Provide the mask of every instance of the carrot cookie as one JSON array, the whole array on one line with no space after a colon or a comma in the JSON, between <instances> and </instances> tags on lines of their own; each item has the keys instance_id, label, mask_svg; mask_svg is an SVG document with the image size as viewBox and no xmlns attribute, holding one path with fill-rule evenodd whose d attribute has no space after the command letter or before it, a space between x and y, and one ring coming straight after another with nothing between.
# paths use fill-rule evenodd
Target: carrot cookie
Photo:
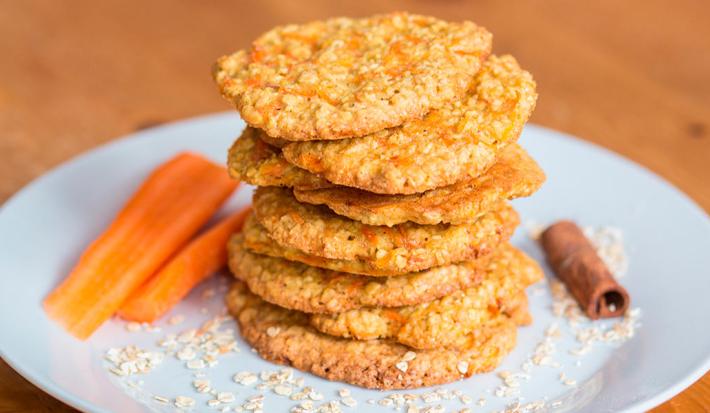
<instances>
[{"instance_id":1,"label":"carrot cookie","mask_svg":"<svg viewBox=\"0 0 710 413\"><path fill-rule=\"evenodd\" d=\"M246 128L242 134L234 143L228 152L228 169L231 177L240 181L259 186L279 186L296 187L302 189L316 189L334 186L324 179L305 170L288 163L283 157L279 148L270 145L258 138L253 128Z\"/></svg>"},{"instance_id":2,"label":"carrot cookie","mask_svg":"<svg viewBox=\"0 0 710 413\"><path fill-rule=\"evenodd\" d=\"M503 150L496 163L483 174L471 180L413 195L381 195L356 189L339 186L317 190L294 189L294 195L299 201L314 204L325 204L337 214L371 225L386 225L390 226L410 221L415 223L432 225L441 223L462 224L473 222L499 204L501 200L529 196L541 186L545 179L544 173L530 156L518 144L512 144Z\"/></svg>"},{"instance_id":3,"label":"carrot cookie","mask_svg":"<svg viewBox=\"0 0 710 413\"><path fill-rule=\"evenodd\" d=\"M421 349L433 349L442 346L449 348L461 348L467 344L469 335L474 333L479 327L502 313L512 313L513 309L527 311L518 300L525 299L519 295L526 287L542 278L542 270L536 262L517 249L508 248L488 264L486 276L480 283L433 301L416 305L396 308L371 307L352 310L338 314L319 314L311 316L311 325L321 332L341 337L362 340L378 338L391 338L410 347Z\"/></svg>"},{"instance_id":4,"label":"carrot cookie","mask_svg":"<svg viewBox=\"0 0 710 413\"><path fill-rule=\"evenodd\" d=\"M448 185L478 176L494 163L499 151L517 139L534 108L536 100L535 83L529 73L521 69L513 56L493 57L486 61L472 84L468 95L428 114L423 118L406 122L399 127L383 130L361 138L340 140L291 143L283 147L283 154L289 162L322 176L332 183L382 194L413 194Z\"/></svg>"},{"instance_id":5,"label":"carrot cookie","mask_svg":"<svg viewBox=\"0 0 710 413\"><path fill-rule=\"evenodd\" d=\"M516 328L514 322L504 317L479 334L472 334L468 346L460 350L440 349L412 352L409 347L386 340L357 341L333 337L318 332L309 325L309 316L303 313L287 310L268 303L250 293L243 283L236 281L226 298L229 311L237 320L244 339L265 359L307 371L330 380L336 380L372 389L408 389L443 384L493 370L514 347L516 339Z\"/></svg>"},{"instance_id":6,"label":"carrot cookie","mask_svg":"<svg viewBox=\"0 0 710 413\"><path fill-rule=\"evenodd\" d=\"M389 277L371 277L323 269L279 258L254 253L244 248L244 234L237 234L232 237L229 244L229 265L232 272L237 278L246 283L251 291L267 301L285 308L311 313L340 313L364 307L400 307L428 302L480 283L485 277L488 264L499 257L510 254L511 246L505 245L493 254L479 260L436 267L424 271Z\"/></svg>"},{"instance_id":7,"label":"carrot cookie","mask_svg":"<svg viewBox=\"0 0 710 413\"><path fill-rule=\"evenodd\" d=\"M220 58L213 69L213 75L223 95L235 104L242 117L248 124L264 130L268 135L291 140L339 139L369 134L422 116L432 109L462 98L473 78L490 52L492 37L485 29L470 22L450 23L430 17L401 13L393 13L360 19L338 18L301 24L276 27L254 41L250 51L242 51Z\"/></svg>"},{"instance_id":8,"label":"carrot cookie","mask_svg":"<svg viewBox=\"0 0 710 413\"><path fill-rule=\"evenodd\" d=\"M259 254L283 258L313 266L334 271L365 275L373 277L390 277L420 270L409 271L405 268L398 268L396 262L385 263L369 260L353 260L331 259L309 254L295 248L283 246L274 241L267 233L265 229L254 219L248 219L243 230L245 238L245 246L250 250ZM506 220L501 224L505 227L501 232L493 231L486 232L476 246L465 255L469 255L468 261L484 259L499 247L499 245L509 239L517 223L517 215L508 214L504 217L495 217L492 213L484 219L496 220Z\"/></svg>"},{"instance_id":9,"label":"carrot cookie","mask_svg":"<svg viewBox=\"0 0 710 413\"><path fill-rule=\"evenodd\" d=\"M475 259L485 251L490 251L503 241L509 239L519 222L518 216L510 206L502 204L500 208L490 212L472 224L458 225L421 225L409 222L390 227L368 225L337 215L325 207L299 203L288 189L272 187L261 187L256 190L253 200L255 216L273 240L283 246L293 248L311 255L329 259L364 262L375 268L400 274L417 271L440 265Z\"/></svg>"}]
</instances>

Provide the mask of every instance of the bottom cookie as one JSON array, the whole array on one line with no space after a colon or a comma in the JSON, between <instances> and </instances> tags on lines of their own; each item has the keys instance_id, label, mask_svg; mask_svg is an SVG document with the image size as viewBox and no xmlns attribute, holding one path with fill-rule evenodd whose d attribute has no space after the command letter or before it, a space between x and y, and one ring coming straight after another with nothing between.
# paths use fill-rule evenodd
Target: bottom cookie
<instances>
[{"instance_id":1,"label":"bottom cookie","mask_svg":"<svg viewBox=\"0 0 710 413\"><path fill-rule=\"evenodd\" d=\"M267 360L304 370L330 380L341 381L368 388L383 389L410 389L447 383L476 374L493 370L516 344L516 327L514 321L503 317L497 325L488 329L485 333L472 336L471 345L461 350L439 349L413 352L411 348L388 340L375 340L361 341L332 337L318 332L309 325L309 316L300 312L287 310L268 303L249 292L244 283L236 281L225 299L230 312L238 322L244 339Z\"/></svg>"}]
</instances>

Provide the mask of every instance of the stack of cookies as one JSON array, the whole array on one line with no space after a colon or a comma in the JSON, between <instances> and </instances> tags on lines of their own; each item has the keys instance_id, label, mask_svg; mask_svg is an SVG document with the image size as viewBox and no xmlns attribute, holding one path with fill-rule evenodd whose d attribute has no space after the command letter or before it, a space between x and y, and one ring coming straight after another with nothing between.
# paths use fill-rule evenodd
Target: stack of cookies
<instances>
[{"instance_id":1,"label":"stack of cookies","mask_svg":"<svg viewBox=\"0 0 710 413\"><path fill-rule=\"evenodd\" d=\"M511 56L491 56L492 35L472 22L451 23L424 16L397 13L362 19L342 18L274 28L253 42L251 49L220 58L213 72L222 94L233 102L248 126L229 151L229 170L234 178L256 185L252 214L241 233L234 235L229 244L230 267L237 279L226 300L246 340L265 358L329 378L370 388L387 389L413 388L448 382L493 369L514 346L517 326L531 322L524 288L542 278L538 264L507 242L520 220L507 200L531 195L544 183L544 173L516 142L536 103L535 83Z\"/></svg>"}]
</instances>

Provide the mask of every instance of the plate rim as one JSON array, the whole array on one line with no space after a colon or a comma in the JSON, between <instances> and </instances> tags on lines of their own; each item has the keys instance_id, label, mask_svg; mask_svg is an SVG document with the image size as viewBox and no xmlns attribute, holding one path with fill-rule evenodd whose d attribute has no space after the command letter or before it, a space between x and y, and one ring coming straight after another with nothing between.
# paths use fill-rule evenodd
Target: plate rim
<instances>
[{"instance_id":1,"label":"plate rim","mask_svg":"<svg viewBox=\"0 0 710 413\"><path fill-rule=\"evenodd\" d=\"M153 127L114 137L104 143L76 154L43 172L10 196L0 207L0 215L19 198L25 193L30 191L50 176L68 167L81 158L112 150L115 147L137 139L152 139L144 135L150 135L161 129L179 128L184 125L204 121L214 121L229 117L243 121L233 111L221 111L175 120ZM615 152L595 142L588 141L571 134L529 122L525 127L538 130L543 133L571 140L589 150L595 151L630 165L674 193L688 203L698 214L710 222L710 215L691 197L666 179L647 167L621 154ZM0 340L0 357L17 373L39 389L66 404L77 409L84 411L107 412L106 409L69 392L44 375L29 366L17 362L9 356L3 348L3 342ZM637 401L627 406L623 411L644 411L657 406L672 398L696 382L710 370L710 349L695 368L690 370L679 380L651 397Z\"/></svg>"}]
</instances>

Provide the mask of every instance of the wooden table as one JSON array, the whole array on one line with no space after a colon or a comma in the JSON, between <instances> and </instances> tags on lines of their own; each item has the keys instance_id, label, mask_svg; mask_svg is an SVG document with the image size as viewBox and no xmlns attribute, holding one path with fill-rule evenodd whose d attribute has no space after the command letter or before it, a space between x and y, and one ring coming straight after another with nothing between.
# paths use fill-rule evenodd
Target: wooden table
<instances>
[{"instance_id":1,"label":"wooden table","mask_svg":"<svg viewBox=\"0 0 710 413\"><path fill-rule=\"evenodd\" d=\"M251 39L273 25L338 15L364 16L378 11L407 10L453 19L472 19L494 32L494 51L514 54L538 81L540 97L533 121L593 141L643 164L681 188L706 209L710 209L710 61L710 2L696 1L610 1L576 2L556 0L516 2L390 1L386 10L378 0L356 0L347 4L331 1L268 1L248 2L167 0L142 2L80 0L71 2L1 0L0 11L0 203L42 173L70 157L129 132L167 121L230 108L214 88L209 73L211 63L221 54L248 46ZM0 361L0 412L65 411L72 410L40 391ZM653 412L710 412L710 374Z\"/></svg>"}]
</instances>

